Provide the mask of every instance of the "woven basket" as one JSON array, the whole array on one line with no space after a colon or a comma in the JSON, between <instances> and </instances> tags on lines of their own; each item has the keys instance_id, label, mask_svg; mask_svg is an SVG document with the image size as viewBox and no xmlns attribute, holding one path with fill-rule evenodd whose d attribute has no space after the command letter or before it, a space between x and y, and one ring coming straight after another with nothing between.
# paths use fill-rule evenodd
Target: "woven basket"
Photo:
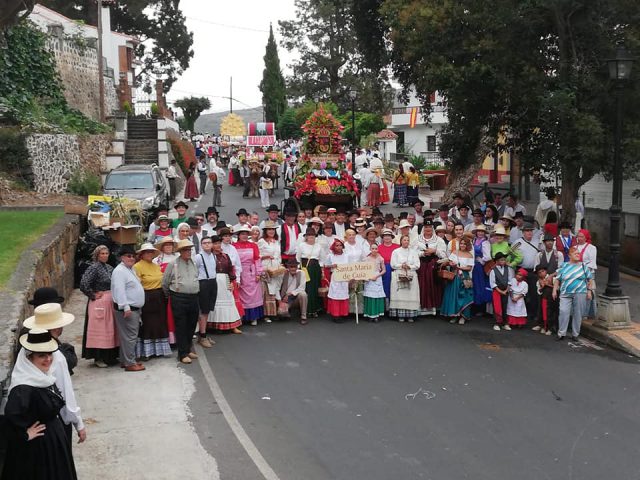
<instances>
[{"instance_id":1,"label":"woven basket","mask_svg":"<svg viewBox=\"0 0 640 480\"><path fill-rule=\"evenodd\" d=\"M329 288L327 287L319 287L318 290L318 296L321 298L326 298L328 295Z\"/></svg>"}]
</instances>

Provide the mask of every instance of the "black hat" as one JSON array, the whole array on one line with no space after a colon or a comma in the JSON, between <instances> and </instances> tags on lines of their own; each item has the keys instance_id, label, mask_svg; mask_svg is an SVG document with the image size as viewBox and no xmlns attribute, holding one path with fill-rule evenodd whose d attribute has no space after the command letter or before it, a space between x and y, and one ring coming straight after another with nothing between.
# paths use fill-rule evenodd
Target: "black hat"
<instances>
[{"instance_id":1,"label":"black hat","mask_svg":"<svg viewBox=\"0 0 640 480\"><path fill-rule=\"evenodd\" d=\"M475 208L477 209L473 209L472 214L473 215L484 215L484 214L480 208Z\"/></svg>"},{"instance_id":2,"label":"black hat","mask_svg":"<svg viewBox=\"0 0 640 480\"><path fill-rule=\"evenodd\" d=\"M565 229L569 229L569 231L572 227L571 223L566 221L564 221L560 223L558 227L560 230Z\"/></svg>"},{"instance_id":3,"label":"black hat","mask_svg":"<svg viewBox=\"0 0 640 480\"><path fill-rule=\"evenodd\" d=\"M430 209L428 209L423 212L423 216L433 216L434 214L434 212Z\"/></svg>"},{"instance_id":4,"label":"black hat","mask_svg":"<svg viewBox=\"0 0 640 480\"><path fill-rule=\"evenodd\" d=\"M41 287L36 290L33 295L32 299L27 302L35 307L48 303L60 303L60 304L64 302L64 297L58 295L57 290L51 287Z\"/></svg>"},{"instance_id":5,"label":"black hat","mask_svg":"<svg viewBox=\"0 0 640 480\"><path fill-rule=\"evenodd\" d=\"M218 235L214 235L210 237L209 237L212 243L218 243L222 241L222 237Z\"/></svg>"},{"instance_id":6,"label":"black hat","mask_svg":"<svg viewBox=\"0 0 640 480\"><path fill-rule=\"evenodd\" d=\"M523 231L528 230L534 230L535 228L533 224L531 223L525 223L522 228Z\"/></svg>"},{"instance_id":7,"label":"black hat","mask_svg":"<svg viewBox=\"0 0 640 480\"><path fill-rule=\"evenodd\" d=\"M245 208L240 208L236 214L237 216L244 215L249 215L249 214Z\"/></svg>"},{"instance_id":8,"label":"black hat","mask_svg":"<svg viewBox=\"0 0 640 480\"><path fill-rule=\"evenodd\" d=\"M430 220L425 220L423 224L423 227L429 226L432 227L434 226L434 223Z\"/></svg>"},{"instance_id":9,"label":"black hat","mask_svg":"<svg viewBox=\"0 0 640 480\"><path fill-rule=\"evenodd\" d=\"M416 206L414 205L420 204L422 206L426 205L425 204L425 202L419 199L415 201L413 205Z\"/></svg>"},{"instance_id":10,"label":"black hat","mask_svg":"<svg viewBox=\"0 0 640 480\"><path fill-rule=\"evenodd\" d=\"M514 215L514 219L519 218L523 218L524 220L524 213L521 211L516 211Z\"/></svg>"},{"instance_id":11,"label":"black hat","mask_svg":"<svg viewBox=\"0 0 640 480\"><path fill-rule=\"evenodd\" d=\"M220 213L216 210L218 209L214 206L210 206L212 207L208 207L206 211L206 216L207 216L212 213L217 215Z\"/></svg>"},{"instance_id":12,"label":"black hat","mask_svg":"<svg viewBox=\"0 0 640 480\"><path fill-rule=\"evenodd\" d=\"M550 241L555 241L555 239L554 235L548 232L544 233L543 242Z\"/></svg>"},{"instance_id":13,"label":"black hat","mask_svg":"<svg viewBox=\"0 0 640 480\"><path fill-rule=\"evenodd\" d=\"M188 219L187 217L186 223L191 227L195 228L199 225L197 220L193 217L189 217Z\"/></svg>"},{"instance_id":14,"label":"black hat","mask_svg":"<svg viewBox=\"0 0 640 480\"><path fill-rule=\"evenodd\" d=\"M224 221L218 220L214 228L217 232L219 229L226 228L227 228L227 224Z\"/></svg>"},{"instance_id":15,"label":"black hat","mask_svg":"<svg viewBox=\"0 0 640 480\"><path fill-rule=\"evenodd\" d=\"M131 254L136 255L136 252L132 245L122 245L118 253L120 257L121 256L127 254Z\"/></svg>"},{"instance_id":16,"label":"black hat","mask_svg":"<svg viewBox=\"0 0 640 480\"><path fill-rule=\"evenodd\" d=\"M395 219L394 215L390 213L386 213L388 214L385 214L384 219L385 223L388 222L394 221Z\"/></svg>"},{"instance_id":17,"label":"black hat","mask_svg":"<svg viewBox=\"0 0 640 480\"><path fill-rule=\"evenodd\" d=\"M177 207L183 207L187 209L190 207L183 201L180 201L174 204L174 209L177 209Z\"/></svg>"},{"instance_id":18,"label":"black hat","mask_svg":"<svg viewBox=\"0 0 640 480\"><path fill-rule=\"evenodd\" d=\"M280 210L278 206L274 204L272 204L265 210L268 212L274 211L279 212Z\"/></svg>"},{"instance_id":19,"label":"black hat","mask_svg":"<svg viewBox=\"0 0 640 480\"><path fill-rule=\"evenodd\" d=\"M498 252L494 255L493 259L497 261L498 260L502 258L507 258L507 254L506 256L503 252Z\"/></svg>"},{"instance_id":20,"label":"black hat","mask_svg":"<svg viewBox=\"0 0 640 480\"><path fill-rule=\"evenodd\" d=\"M449 211L449 206L446 204L441 204L438 209L440 211Z\"/></svg>"}]
</instances>

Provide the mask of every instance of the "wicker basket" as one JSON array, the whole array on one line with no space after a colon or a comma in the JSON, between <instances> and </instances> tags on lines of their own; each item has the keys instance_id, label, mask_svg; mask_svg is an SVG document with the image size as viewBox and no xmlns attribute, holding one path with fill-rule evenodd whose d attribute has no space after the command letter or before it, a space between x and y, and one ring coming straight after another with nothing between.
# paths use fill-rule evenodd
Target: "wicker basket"
<instances>
[{"instance_id":1,"label":"wicker basket","mask_svg":"<svg viewBox=\"0 0 640 480\"><path fill-rule=\"evenodd\" d=\"M318 296L321 298L326 298L328 295L329 288L327 287L319 287L318 290Z\"/></svg>"}]
</instances>

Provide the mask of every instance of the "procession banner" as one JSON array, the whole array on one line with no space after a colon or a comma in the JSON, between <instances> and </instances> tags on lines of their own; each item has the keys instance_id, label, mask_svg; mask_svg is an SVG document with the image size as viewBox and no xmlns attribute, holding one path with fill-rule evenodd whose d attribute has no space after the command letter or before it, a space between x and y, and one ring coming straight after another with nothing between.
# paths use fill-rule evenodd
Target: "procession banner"
<instances>
[{"instance_id":1,"label":"procession banner","mask_svg":"<svg viewBox=\"0 0 640 480\"><path fill-rule=\"evenodd\" d=\"M272 146L276 143L276 139L275 135L266 135L262 136L248 135L247 138L247 146L261 146L263 147L268 146Z\"/></svg>"},{"instance_id":2,"label":"procession banner","mask_svg":"<svg viewBox=\"0 0 640 480\"><path fill-rule=\"evenodd\" d=\"M365 280L369 280L376 272L375 268L376 264L373 262L354 262L356 263L338 264L332 273L332 279L336 281Z\"/></svg>"}]
</instances>

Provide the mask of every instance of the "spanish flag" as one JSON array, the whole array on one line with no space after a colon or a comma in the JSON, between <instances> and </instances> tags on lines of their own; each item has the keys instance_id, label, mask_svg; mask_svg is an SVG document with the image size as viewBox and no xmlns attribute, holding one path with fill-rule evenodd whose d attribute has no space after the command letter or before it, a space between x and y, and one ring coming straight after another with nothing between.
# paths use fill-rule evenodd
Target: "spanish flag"
<instances>
[{"instance_id":1,"label":"spanish flag","mask_svg":"<svg viewBox=\"0 0 640 480\"><path fill-rule=\"evenodd\" d=\"M411 109L410 116L410 120L409 124L410 128L414 128L416 124L417 120L418 108L416 107L412 107Z\"/></svg>"}]
</instances>

